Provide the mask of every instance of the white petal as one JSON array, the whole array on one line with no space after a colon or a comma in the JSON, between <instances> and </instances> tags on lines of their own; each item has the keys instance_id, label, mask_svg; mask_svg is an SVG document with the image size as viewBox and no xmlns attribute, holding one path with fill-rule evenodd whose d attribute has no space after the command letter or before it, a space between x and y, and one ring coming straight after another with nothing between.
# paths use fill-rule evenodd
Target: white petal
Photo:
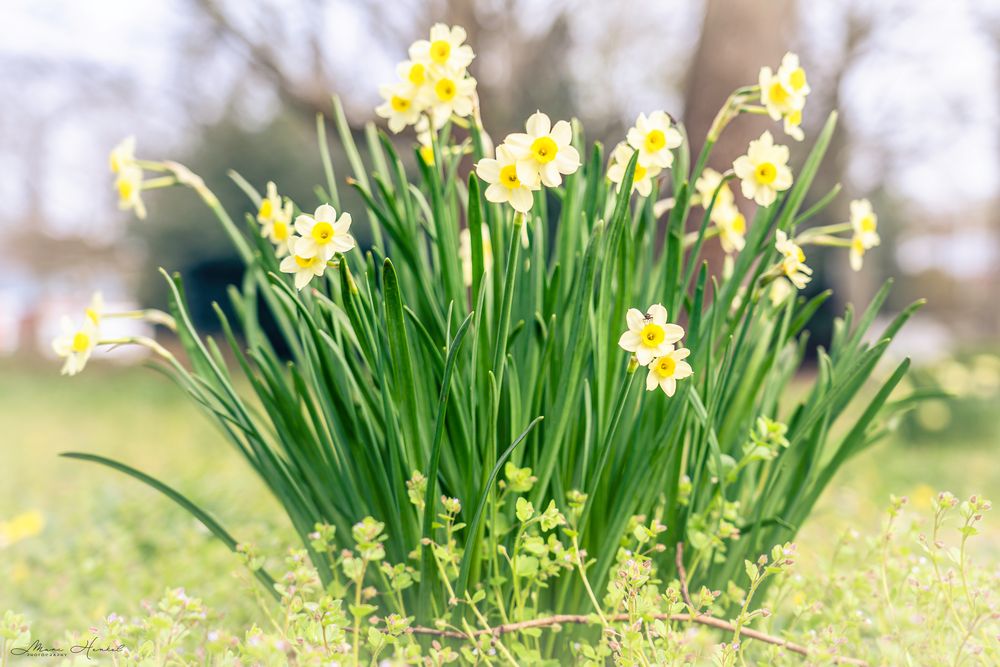
<instances>
[{"instance_id":1,"label":"white petal","mask_svg":"<svg viewBox=\"0 0 1000 667\"><path fill-rule=\"evenodd\" d=\"M640 331L645 324L645 315L639 310L635 308L630 308L626 314L626 319L629 329L636 332Z\"/></svg>"},{"instance_id":2,"label":"white petal","mask_svg":"<svg viewBox=\"0 0 1000 667\"><path fill-rule=\"evenodd\" d=\"M637 359L640 365L647 366L651 363L656 356L655 351L640 345L635 351Z\"/></svg>"},{"instance_id":3,"label":"white petal","mask_svg":"<svg viewBox=\"0 0 1000 667\"><path fill-rule=\"evenodd\" d=\"M682 339L685 333L684 329L680 326L676 324L671 323L664 326L665 336L664 341L672 344Z\"/></svg>"},{"instance_id":4,"label":"white petal","mask_svg":"<svg viewBox=\"0 0 1000 667\"><path fill-rule=\"evenodd\" d=\"M568 121L562 120L556 123L552 128L550 134L551 138L556 142L558 146L562 149L570 144L572 140L572 129L570 124Z\"/></svg>"},{"instance_id":5,"label":"white petal","mask_svg":"<svg viewBox=\"0 0 1000 667\"><path fill-rule=\"evenodd\" d=\"M294 228L297 233L304 236L310 233L316 221L311 216L304 214L302 214L296 217Z\"/></svg>"},{"instance_id":6,"label":"white petal","mask_svg":"<svg viewBox=\"0 0 1000 667\"><path fill-rule=\"evenodd\" d=\"M522 187L511 190L510 196L510 203L515 210L522 213L528 212L531 208L534 201L532 193L527 188Z\"/></svg>"},{"instance_id":7,"label":"white petal","mask_svg":"<svg viewBox=\"0 0 1000 667\"><path fill-rule=\"evenodd\" d=\"M646 377L646 391L652 391L657 387L659 383L658 379L654 371L650 370Z\"/></svg>"},{"instance_id":8,"label":"white petal","mask_svg":"<svg viewBox=\"0 0 1000 667\"><path fill-rule=\"evenodd\" d=\"M651 318L653 322L662 326L662 325L666 324L668 315L666 308L661 304L657 303L652 305L647 309L647 313Z\"/></svg>"},{"instance_id":9,"label":"white petal","mask_svg":"<svg viewBox=\"0 0 1000 667\"><path fill-rule=\"evenodd\" d=\"M500 169L500 165L497 160L489 158L484 158L479 161L476 166L476 172L479 177L488 183L497 183L499 179Z\"/></svg>"},{"instance_id":10,"label":"white petal","mask_svg":"<svg viewBox=\"0 0 1000 667\"><path fill-rule=\"evenodd\" d=\"M675 393L676 389L676 380L673 378L664 378L660 383L661 388L668 397L672 397Z\"/></svg>"},{"instance_id":11,"label":"white petal","mask_svg":"<svg viewBox=\"0 0 1000 667\"><path fill-rule=\"evenodd\" d=\"M622 334L618 343L621 348L629 352L633 352L640 346L640 339L638 333L630 329Z\"/></svg>"},{"instance_id":12,"label":"white petal","mask_svg":"<svg viewBox=\"0 0 1000 667\"><path fill-rule=\"evenodd\" d=\"M526 130L529 135L536 137L549 134L551 127L551 122L548 116L540 111L537 111L529 117L526 123Z\"/></svg>"}]
</instances>

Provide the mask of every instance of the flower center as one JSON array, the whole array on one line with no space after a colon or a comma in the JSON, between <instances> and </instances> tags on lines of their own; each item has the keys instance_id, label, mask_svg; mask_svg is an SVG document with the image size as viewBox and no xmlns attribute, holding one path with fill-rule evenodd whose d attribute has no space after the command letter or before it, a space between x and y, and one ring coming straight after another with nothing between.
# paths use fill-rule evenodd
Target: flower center
<instances>
[{"instance_id":1,"label":"flower center","mask_svg":"<svg viewBox=\"0 0 1000 667\"><path fill-rule=\"evenodd\" d=\"M432 42L430 48L430 58L436 63L442 65L446 63L450 55L451 47L450 43L445 40L437 40Z\"/></svg>"},{"instance_id":2,"label":"flower center","mask_svg":"<svg viewBox=\"0 0 1000 667\"><path fill-rule=\"evenodd\" d=\"M318 222L313 227L311 234L316 243L322 245L331 241L335 233L331 224L326 222Z\"/></svg>"},{"instance_id":3,"label":"flower center","mask_svg":"<svg viewBox=\"0 0 1000 667\"><path fill-rule=\"evenodd\" d=\"M258 216L267 219L271 218L273 214L273 207L272 203L270 199L264 199L261 204Z\"/></svg>"},{"instance_id":4,"label":"flower center","mask_svg":"<svg viewBox=\"0 0 1000 667\"><path fill-rule=\"evenodd\" d=\"M71 348L73 352L77 352L78 353L86 351L90 346L90 338L86 333L79 331L74 334Z\"/></svg>"},{"instance_id":5,"label":"flower center","mask_svg":"<svg viewBox=\"0 0 1000 667\"><path fill-rule=\"evenodd\" d=\"M282 241L286 240L288 236L288 226L283 222L275 222L273 226L274 236L277 240Z\"/></svg>"},{"instance_id":6,"label":"flower center","mask_svg":"<svg viewBox=\"0 0 1000 667\"><path fill-rule=\"evenodd\" d=\"M647 323L640 332L641 343L645 346L654 348L660 345L663 341L665 337L665 331L660 325L653 323Z\"/></svg>"},{"instance_id":7,"label":"flower center","mask_svg":"<svg viewBox=\"0 0 1000 667\"><path fill-rule=\"evenodd\" d=\"M647 152L654 153L664 148L666 142L664 132L658 129L654 129L647 134L644 141L644 147Z\"/></svg>"},{"instance_id":8,"label":"flower center","mask_svg":"<svg viewBox=\"0 0 1000 667\"><path fill-rule=\"evenodd\" d=\"M741 235L745 234L746 230L746 221L743 214L737 214L733 219L730 225L731 231L736 234Z\"/></svg>"},{"instance_id":9,"label":"flower center","mask_svg":"<svg viewBox=\"0 0 1000 667\"><path fill-rule=\"evenodd\" d=\"M789 84L797 91L805 87L806 83L807 83L806 74L803 68L799 67L792 71L789 77Z\"/></svg>"},{"instance_id":10,"label":"flower center","mask_svg":"<svg viewBox=\"0 0 1000 667\"><path fill-rule=\"evenodd\" d=\"M404 112L410 109L411 103L408 99L395 95L393 95L390 102L392 109L397 112Z\"/></svg>"},{"instance_id":11,"label":"flower center","mask_svg":"<svg viewBox=\"0 0 1000 667\"><path fill-rule=\"evenodd\" d=\"M670 377L673 375L676 368L676 361L670 356L666 356L660 358L656 363L654 367L656 373L661 377L665 378Z\"/></svg>"},{"instance_id":12,"label":"flower center","mask_svg":"<svg viewBox=\"0 0 1000 667\"><path fill-rule=\"evenodd\" d=\"M134 191L134 188L132 182L128 180L123 179L118 181L118 191L121 199L127 201L131 199Z\"/></svg>"},{"instance_id":13,"label":"flower center","mask_svg":"<svg viewBox=\"0 0 1000 667\"><path fill-rule=\"evenodd\" d=\"M296 255L294 258L297 265L302 268L308 268L314 265L317 261L319 257L304 258Z\"/></svg>"},{"instance_id":14,"label":"flower center","mask_svg":"<svg viewBox=\"0 0 1000 667\"><path fill-rule=\"evenodd\" d=\"M776 80L777 81L772 82L769 89L769 97L771 101L776 104L784 104L789 98L788 91L782 86L780 82Z\"/></svg>"},{"instance_id":15,"label":"flower center","mask_svg":"<svg viewBox=\"0 0 1000 667\"><path fill-rule=\"evenodd\" d=\"M516 188L520 186L520 182L518 178L515 165L511 164L501 167L499 179L501 184L510 189Z\"/></svg>"},{"instance_id":16,"label":"flower center","mask_svg":"<svg viewBox=\"0 0 1000 667\"><path fill-rule=\"evenodd\" d=\"M85 314L87 318L91 320L95 324L99 324L100 314L92 308L89 307L85 309Z\"/></svg>"},{"instance_id":17,"label":"flower center","mask_svg":"<svg viewBox=\"0 0 1000 667\"><path fill-rule=\"evenodd\" d=\"M860 255L864 253L865 249L863 241L860 237L855 237L852 241L851 247L854 252Z\"/></svg>"},{"instance_id":18,"label":"flower center","mask_svg":"<svg viewBox=\"0 0 1000 667\"><path fill-rule=\"evenodd\" d=\"M435 83L435 93L439 100L444 101L450 101L456 96L456 84L450 79L444 78Z\"/></svg>"},{"instance_id":19,"label":"flower center","mask_svg":"<svg viewBox=\"0 0 1000 667\"><path fill-rule=\"evenodd\" d=\"M422 85L426 79L426 67L421 63L413 63L409 69L408 76L409 81L415 85Z\"/></svg>"},{"instance_id":20,"label":"flower center","mask_svg":"<svg viewBox=\"0 0 1000 667\"><path fill-rule=\"evenodd\" d=\"M785 119L788 124L793 126L797 126L801 125L802 119L802 115L800 110L796 110L789 113L785 116Z\"/></svg>"},{"instance_id":21,"label":"flower center","mask_svg":"<svg viewBox=\"0 0 1000 667\"><path fill-rule=\"evenodd\" d=\"M530 149L531 153L538 162L543 163L551 162L556 156L558 151L558 147L555 141L550 136L543 136L535 139L532 144Z\"/></svg>"},{"instance_id":22,"label":"flower center","mask_svg":"<svg viewBox=\"0 0 1000 667\"><path fill-rule=\"evenodd\" d=\"M647 169L643 166L637 162L635 168L633 179L633 182L638 182L644 180L647 174Z\"/></svg>"},{"instance_id":23,"label":"flower center","mask_svg":"<svg viewBox=\"0 0 1000 667\"><path fill-rule=\"evenodd\" d=\"M776 179L777 173L776 166L770 162L764 162L757 165L755 172L756 180L760 183L765 185L770 184Z\"/></svg>"},{"instance_id":24,"label":"flower center","mask_svg":"<svg viewBox=\"0 0 1000 667\"><path fill-rule=\"evenodd\" d=\"M860 227L862 231L867 232L875 232L877 227L877 223L873 216L869 215L863 217L860 223Z\"/></svg>"}]
</instances>

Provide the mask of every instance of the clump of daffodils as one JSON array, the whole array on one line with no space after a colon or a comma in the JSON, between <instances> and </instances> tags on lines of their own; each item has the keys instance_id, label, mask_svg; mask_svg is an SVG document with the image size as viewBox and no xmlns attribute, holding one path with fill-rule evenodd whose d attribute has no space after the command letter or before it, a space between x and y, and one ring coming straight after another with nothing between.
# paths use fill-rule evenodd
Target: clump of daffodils
<instances>
[{"instance_id":1,"label":"clump of daffodils","mask_svg":"<svg viewBox=\"0 0 1000 667\"><path fill-rule=\"evenodd\" d=\"M695 188L703 207L707 210L711 207L710 219L719 235L720 244L727 255L742 251L745 246L745 237L747 229L746 218L736 204L734 196L725 179L724 175L710 168L706 168L696 182Z\"/></svg>"},{"instance_id":2,"label":"clump of daffodils","mask_svg":"<svg viewBox=\"0 0 1000 667\"><path fill-rule=\"evenodd\" d=\"M812 269L805 264L806 257L800 245L788 237L784 231L778 230L776 236L775 249L780 253L782 258L779 267L781 273L798 289L803 289L811 279Z\"/></svg>"},{"instance_id":3,"label":"clump of daffodils","mask_svg":"<svg viewBox=\"0 0 1000 667\"><path fill-rule=\"evenodd\" d=\"M463 118L472 115L476 104L476 81L468 72L468 68L475 56L471 47L465 43L466 33L465 28L438 23L431 28L429 38L418 40L410 46L407 59L397 65L398 81L381 86L379 91L385 102L375 109L380 117L387 119L390 130L397 134L409 126L417 126L417 131L423 133L428 129L427 122L433 124L434 131L440 129L453 117ZM426 147L430 141L421 141Z\"/></svg>"},{"instance_id":4,"label":"clump of daffodils","mask_svg":"<svg viewBox=\"0 0 1000 667\"><path fill-rule=\"evenodd\" d=\"M513 133L507 136L502 144L496 148L496 158L483 158L476 164L476 173L481 179L489 184L485 192L486 200L495 203L508 203L517 212L523 214L530 210L534 201L533 192L541 190L541 186L554 187L561 185L563 176L575 173L581 165L579 153L572 144L572 129L568 121L561 120L553 124L547 114L537 111L527 119L525 133Z\"/></svg>"},{"instance_id":5,"label":"clump of daffodils","mask_svg":"<svg viewBox=\"0 0 1000 667\"><path fill-rule=\"evenodd\" d=\"M684 337L684 329L676 324L668 322L668 314L666 308L660 304L652 304L645 313L635 308L629 309L626 314L627 329L619 338L619 346L634 355L637 363L648 368L646 383L646 390L653 390L659 387L668 396L674 396L677 381L692 376L693 370L685 360L691 352L687 348L674 346Z\"/></svg>"},{"instance_id":6,"label":"clump of daffodils","mask_svg":"<svg viewBox=\"0 0 1000 667\"><path fill-rule=\"evenodd\" d=\"M759 74L758 81L760 92L760 103L773 120L782 120L786 134L799 141L805 137L800 125L802 121L802 112L810 89L805 71L800 65L798 55L790 52L785 54L777 71L773 71L770 67L762 67Z\"/></svg>"}]
</instances>

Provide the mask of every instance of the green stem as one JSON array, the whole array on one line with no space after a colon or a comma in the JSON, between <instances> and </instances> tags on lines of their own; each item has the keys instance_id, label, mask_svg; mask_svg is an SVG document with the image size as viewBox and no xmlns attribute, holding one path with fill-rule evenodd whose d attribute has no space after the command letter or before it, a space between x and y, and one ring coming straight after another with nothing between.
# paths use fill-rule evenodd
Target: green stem
<instances>
[{"instance_id":1,"label":"green stem","mask_svg":"<svg viewBox=\"0 0 1000 667\"><path fill-rule=\"evenodd\" d=\"M505 273L505 277L499 323L494 351L493 365L494 373L497 379L498 399L501 392L509 331L510 319L517 269L517 264L520 245L520 231L524 221L524 216L520 213L516 213L513 219L512 231L510 236Z\"/></svg>"}]
</instances>

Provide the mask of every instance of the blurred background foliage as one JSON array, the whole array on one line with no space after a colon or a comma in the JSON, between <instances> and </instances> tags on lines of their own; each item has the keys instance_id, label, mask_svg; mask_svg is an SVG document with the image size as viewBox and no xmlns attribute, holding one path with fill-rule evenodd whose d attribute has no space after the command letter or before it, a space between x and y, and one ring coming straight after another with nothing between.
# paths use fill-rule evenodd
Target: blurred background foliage
<instances>
[{"instance_id":1,"label":"blurred background foliage","mask_svg":"<svg viewBox=\"0 0 1000 667\"><path fill-rule=\"evenodd\" d=\"M291 542L270 497L174 387L142 369L96 363L80 378L61 380L56 364L44 359L54 320L77 311L95 289L117 306L161 304L165 293L156 266L183 272L201 326L214 325L210 306L239 275L240 265L215 221L190 192L181 189L148 193L149 220L138 222L117 211L105 155L126 134L137 135L140 156L181 161L203 176L235 219L251 211L246 198L226 175L232 167L259 188L272 179L303 208L313 208L322 173L316 149L315 114L331 114L330 93L340 94L355 133L372 119L379 83L392 80L406 46L437 20L467 27L486 127L495 139L515 130L537 108L556 118L578 116L591 139L613 147L638 112L662 108L684 122L696 151L715 112L734 87L755 82L760 65L776 66L785 50L799 51L813 87L804 122L809 136L834 107L843 115L816 193L843 183L844 193L817 224L846 220L849 199L868 196L878 211L882 246L867 254L863 273L850 272L845 252L810 253L817 275L809 289L835 288L830 313L849 301L864 304L885 276L898 276L890 307L927 296L929 304L892 348L915 359L914 387L942 386L955 397L929 403L901 419L895 438L847 467L801 537L805 553L830 551L839 526L873 527L890 492L929 504L931 491L990 492L1000 484L995 460L1000 432L998 348L1000 261L1000 97L1000 5L969 0L862 0L796 1L682 0L603 2L596 0L252 0L160 0L146 3L13 0L4 4L5 30L0 42L0 93L21 101L0 110L0 155L7 178L0 179L0 470L0 522L38 511L43 522L17 543L0 543L0 605L25 608L53 632L160 594L166 586L189 586L238 625L253 612L234 600L229 576L239 565L183 512L127 479L54 457L67 448L117 457L177 485L217 513L240 536L273 547ZM741 116L727 131L710 165L722 171L770 122ZM345 198L362 242L366 242L360 204ZM333 131L329 131L338 178L348 171ZM414 138L406 132L394 138L402 155L410 155Z\"/></svg>"}]
</instances>

